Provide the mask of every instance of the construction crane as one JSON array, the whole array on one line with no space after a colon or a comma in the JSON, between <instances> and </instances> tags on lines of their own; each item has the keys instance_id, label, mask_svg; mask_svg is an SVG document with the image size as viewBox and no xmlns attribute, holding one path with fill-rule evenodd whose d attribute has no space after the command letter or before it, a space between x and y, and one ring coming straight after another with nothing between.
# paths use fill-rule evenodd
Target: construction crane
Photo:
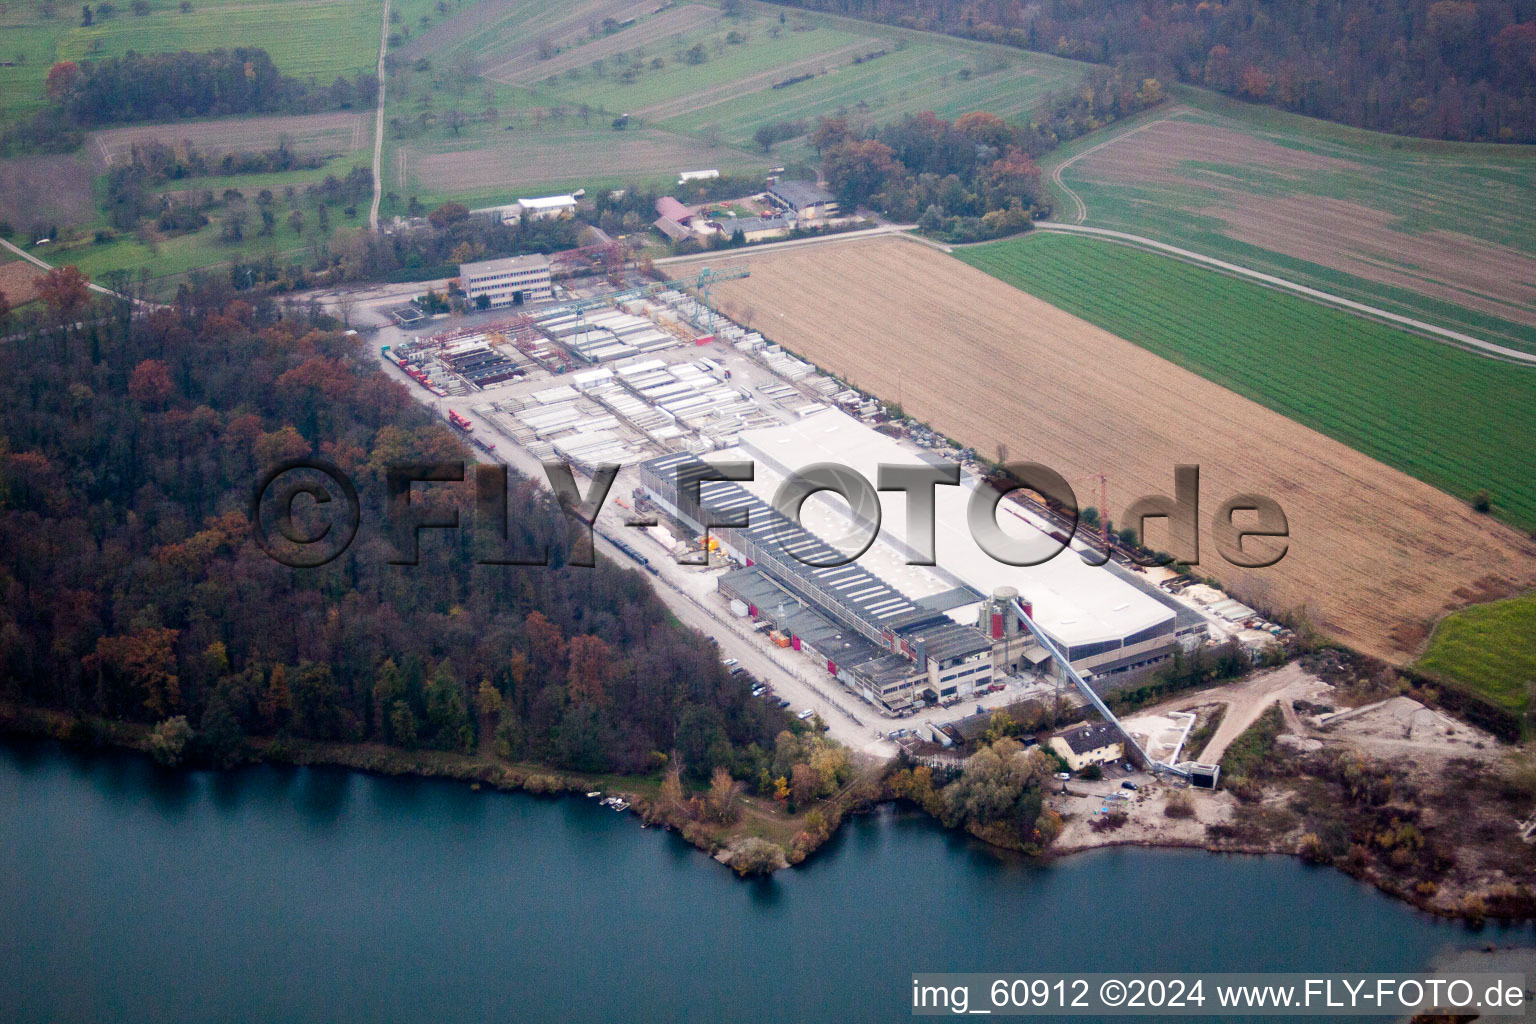
<instances>
[{"instance_id":1,"label":"construction crane","mask_svg":"<svg viewBox=\"0 0 1536 1024\"><path fill-rule=\"evenodd\" d=\"M583 314L587 311L639 298L646 298L668 289L674 288L683 290L694 289L699 293L701 303L707 305L709 290L719 281L750 277L749 267L743 266L723 271L714 271L704 267L699 274L690 277L650 283L644 286L614 293L581 299L573 299L542 312L541 315L564 313Z\"/></svg>"},{"instance_id":2,"label":"construction crane","mask_svg":"<svg viewBox=\"0 0 1536 1024\"><path fill-rule=\"evenodd\" d=\"M1020 599L1016 597L1009 604L1022 623L1051 656L1058 672L1066 676L1087 699L1107 722L1119 732L1128 748L1134 751L1140 763L1155 772L1165 772L1185 778L1190 776L1186 770L1167 763L1154 761L1142 746L1127 730L1102 699L1072 666L1058 646L1034 621Z\"/></svg>"},{"instance_id":3,"label":"construction crane","mask_svg":"<svg viewBox=\"0 0 1536 1024\"><path fill-rule=\"evenodd\" d=\"M722 281L744 278L750 276L747 266L742 266L721 271L712 270L707 267L701 268L700 273L690 278L670 280L667 285L686 291L691 288L695 291L700 304L711 308L710 295L715 284Z\"/></svg>"}]
</instances>

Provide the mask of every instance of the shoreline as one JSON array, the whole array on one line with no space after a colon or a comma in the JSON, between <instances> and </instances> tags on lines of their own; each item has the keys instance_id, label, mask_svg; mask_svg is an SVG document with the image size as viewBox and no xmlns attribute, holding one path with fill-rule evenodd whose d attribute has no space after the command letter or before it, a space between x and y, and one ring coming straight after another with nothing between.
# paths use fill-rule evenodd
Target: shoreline
<instances>
[{"instance_id":1,"label":"shoreline","mask_svg":"<svg viewBox=\"0 0 1536 1024\"><path fill-rule=\"evenodd\" d=\"M643 827L658 826L677 835L712 860L748 878L729 863L734 844L752 834L729 826L721 834L694 827L698 822L670 820L661 814L654 798L660 782L646 777L581 773L532 764L510 764L482 756L427 750L408 750L376 744L321 743L283 739L259 738L246 740L252 755L232 765L185 764L167 768L172 771L197 770L222 771L263 763L310 767L333 767L377 776L433 778L492 788L499 792L549 796L581 795L599 788L606 795L621 795ZM1103 839L1032 855L991 842L962 828L952 829L993 849L1014 851L1046 865L1081 854L1115 848L1188 849L1214 854L1296 857L1316 867L1337 870L1434 917L1460 921L1474 930L1488 920L1511 924L1536 919L1529 916L1471 915L1453 908L1433 905L1427 898L1391 885L1389 881L1336 864L1313 862L1300 851L1269 844L1171 838L1117 838L1108 832ZM79 717L67 712L26 707L0 701L0 733L48 739L72 748L125 750L148 756L148 726ZM764 873L769 875L805 862L838 832L846 814L867 812L884 804L902 805L927 814L916 802L883 791L871 799L847 798L850 788L794 817L801 818L814 808L829 818L828 827L806 843L794 842L781 862Z\"/></svg>"}]
</instances>

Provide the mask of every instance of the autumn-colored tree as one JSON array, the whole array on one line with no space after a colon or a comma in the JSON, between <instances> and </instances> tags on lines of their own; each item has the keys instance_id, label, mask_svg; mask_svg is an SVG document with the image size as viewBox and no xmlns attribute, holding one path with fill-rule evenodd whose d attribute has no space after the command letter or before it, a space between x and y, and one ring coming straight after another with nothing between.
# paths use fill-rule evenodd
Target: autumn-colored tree
<instances>
[{"instance_id":1,"label":"autumn-colored tree","mask_svg":"<svg viewBox=\"0 0 1536 1024\"><path fill-rule=\"evenodd\" d=\"M901 170L901 165L894 158L894 149L882 142L870 139L845 141L825 153L822 168L845 210L849 212L885 187L888 181Z\"/></svg>"},{"instance_id":2,"label":"autumn-colored tree","mask_svg":"<svg viewBox=\"0 0 1536 1024\"><path fill-rule=\"evenodd\" d=\"M852 138L852 133L846 118L838 117L823 117L818 122L817 126L810 135L810 141L820 155Z\"/></svg>"},{"instance_id":3,"label":"autumn-colored tree","mask_svg":"<svg viewBox=\"0 0 1536 1024\"><path fill-rule=\"evenodd\" d=\"M184 715L177 715L158 723L151 732L148 741L148 749L154 759L164 767L173 767L180 763L186 744L192 739L193 731Z\"/></svg>"},{"instance_id":4,"label":"autumn-colored tree","mask_svg":"<svg viewBox=\"0 0 1536 1024\"><path fill-rule=\"evenodd\" d=\"M813 800L823 788L824 781L820 773L808 764L795 764L792 768L790 786L792 796L796 806L801 806Z\"/></svg>"},{"instance_id":5,"label":"autumn-colored tree","mask_svg":"<svg viewBox=\"0 0 1536 1024\"><path fill-rule=\"evenodd\" d=\"M279 663L273 668L266 687L258 703L258 710L267 729L275 732L288 724L292 710L292 698L285 666Z\"/></svg>"},{"instance_id":6,"label":"autumn-colored tree","mask_svg":"<svg viewBox=\"0 0 1536 1024\"><path fill-rule=\"evenodd\" d=\"M565 656L565 643L562 631L541 612L533 611L524 619L523 630L528 640L533 667L547 675L556 669Z\"/></svg>"},{"instance_id":7,"label":"autumn-colored tree","mask_svg":"<svg viewBox=\"0 0 1536 1024\"><path fill-rule=\"evenodd\" d=\"M1239 93L1246 98L1262 101L1267 97L1274 81L1273 76L1254 66L1249 66L1242 73L1239 89Z\"/></svg>"},{"instance_id":8,"label":"autumn-colored tree","mask_svg":"<svg viewBox=\"0 0 1536 1024\"><path fill-rule=\"evenodd\" d=\"M711 787L705 801L709 815L720 824L732 824L739 816L740 784L734 780L729 771L721 765L714 770L711 781Z\"/></svg>"},{"instance_id":9,"label":"autumn-colored tree","mask_svg":"<svg viewBox=\"0 0 1536 1024\"><path fill-rule=\"evenodd\" d=\"M83 308L89 296L89 279L74 264L54 268L38 278L35 288L55 318L61 321L67 321Z\"/></svg>"},{"instance_id":10,"label":"autumn-colored tree","mask_svg":"<svg viewBox=\"0 0 1536 1024\"><path fill-rule=\"evenodd\" d=\"M136 366L129 380L129 394L134 400L147 407L157 408L164 404L174 391L174 386L169 373L169 369L163 361L155 359L149 359L141 362Z\"/></svg>"},{"instance_id":11,"label":"autumn-colored tree","mask_svg":"<svg viewBox=\"0 0 1536 1024\"><path fill-rule=\"evenodd\" d=\"M75 61L67 60L54 63L48 72L45 82L45 91L49 100L57 102L68 96L80 78L80 67Z\"/></svg>"},{"instance_id":12,"label":"autumn-colored tree","mask_svg":"<svg viewBox=\"0 0 1536 1024\"><path fill-rule=\"evenodd\" d=\"M500 715L504 708L504 702L502 696L488 678L482 680L476 693L476 705L478 713L486 719L491 719Z\"/></svg>"},{"instance_id":13,"label":"autumn-colored tree","mask_svg":"<svg viewBox=\"0 0 1536 1024\"><path fill-rule=\"evenodd\" d=\"M1014 135L1014 130L1000 117L987 111L972 111L960 116L954 123L954 128L974 143L990 146L1000 152L1009 144Z\"/></svg>"},{"instance_id":14,"label":"autumn-colored tree","mask_svg":"<svg viewBox=\"0 0 1536 1024\"><path fill-rule=\"evenodd\" d=\"M585 635L571 638L568 647L569 669L568 675L569 693L572 700L578 703L601 704L606 700L606 689L612 668L612 653L607 643L597 636Z\"/></svg>"},{"instance_id":15,"label":"autumn-colored tree","mask_svg":"<svg viewBox=\"0 0 1536 1024\"><path fill-rule=\"evenodd\" d=\"M787 802L791 795L791 792L787 778L783 776L779 776L774 781L774 799L781 803Z\"/></svg>"},{"instance_id":16,"label":"autumn-colored tree","mask_svg":"<svg viewBox=\"0 0 1536 1024\"><path fill-rule=\"evenodd\" d=\"M460 203L452 202L446 202L428 215L428 219L432 225L440 230L467 219L469 215L468 209Z\"/></svg>"},{"instance_id":17,"label":"autumn-colored tree","mask_svg":"<svg viewBox=\"0 0 1536 1024\"><path fill-rule=\"evenodd\" d=\"M144 709L157 718L165 716L176 710L181 703L179 679L174 646L180 631L166 628L146 628L131 634L99 638L94 653L84 658L84 665L89 670L110 672L136 692Z\"/></svg>"},{"instance_id":18,"label":"autumn-colored tree","mask_svg":"<svg viewBox=\"0 0 1536 1024\"><path fill-rule=\"evenodd\" d=\"M686 809L686 798L682 784L680 766L673 765L663 776L658 795L658 807L666 817L675 817Z\"/></svg>"}]
</instances>

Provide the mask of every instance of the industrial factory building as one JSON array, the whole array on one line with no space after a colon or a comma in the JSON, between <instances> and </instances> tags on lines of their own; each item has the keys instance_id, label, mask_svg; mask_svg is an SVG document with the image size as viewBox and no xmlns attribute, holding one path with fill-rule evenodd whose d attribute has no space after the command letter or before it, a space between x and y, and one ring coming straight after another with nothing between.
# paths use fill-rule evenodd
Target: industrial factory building
<instances>
[{"instance_id":1,"label":"industrial factory building","mask_svg":"<svg viewBox=\"0 0 1536 1024\"><path fill-rule=\"evenodd\" d=\"M459 266L459 279L469 301L474 304L481 295L488 296L490 308L496 308L553 298L552 282L549 259L541 254L528 255L466 263Z\"/></svg>"},{"instance_id":2,"label":"industrial factory building","mask_svg":"<svg viewBox=\"0 0 1536 1024\"><path fill-rule=\"evenodd\" d=\"M814 495L801 506L801 526L782 517L767 503L786 477L812 464L831 463L857 471L874 485L880 464L920 465L921 456L851 417L830 409L803 420L740 433L735 446L709 457L753 462L756 477L750 482L705 481L699 491L713 518L749 512L749 527L710 529L723 548L748 568L721 576L719 590L829 662L828 670L890 712L927 701L969 696L1003 674L1047 668L1049 654L1019 623L1010 601L1020 596L1029 614L1086 678L1101 680L1170 658L1189 613L1180 613L1178 603L1119 567L1089 566L1075 550L1065 551L1036 566L1015 567L996 561L978 545L967 527L967 507L977 480L936 488L935 566L908 565L916 549L908 542L905 494L882 491L879 537L854 564L821 569L801 561L831 562L836 549L829 542L850 534L846 504L834 495ZM666 456L642 465L641 480L653 501L701 533L704 511L678 490L678 474L697 479L706 467L697 455ZM996 512L1003 531L1042 556L1059 547L1047 524L1018 503L1003 501Z\"/></svg>"}]
</instances>

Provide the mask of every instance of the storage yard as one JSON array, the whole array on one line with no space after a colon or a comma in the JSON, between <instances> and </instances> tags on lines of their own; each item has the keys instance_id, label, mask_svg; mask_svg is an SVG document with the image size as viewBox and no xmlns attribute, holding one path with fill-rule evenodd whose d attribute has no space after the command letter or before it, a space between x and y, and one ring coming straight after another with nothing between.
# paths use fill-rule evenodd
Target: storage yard
<instances>
[{"instance_id":1,"label":"storage yard","mask_svg":"<svg viewBox=\"0 0 1536 1024\"><path fill-rule=\"evenodd\" d=\"M564 294L558 303L470 316L449 330L387 328L382 355L429 393L452 425L488 455L536 473L538 462L565 461L587 478L605 463L623 467L598 524L599 536L669 589L706 612L776 669L815 695L824 715L869 727L869 714L908 718L903 734L946 742L935 726L1026 699L1078 701L1045 650L1013 612L1014 597L1077 670L1105 692L1142 679L1178 649L1235 638L1252 645L1268 644L1280 628L1212 587L1174 585L1171 571L1137 571L1117 560L1104 568L1094 546L1079 537L1072 549L1033 567L1007 566L982 551L966 526L966 509L983 469L974 456L921 427L888 419L885 406L717 311L719 292L748 273L742 264L606 294ZM798 524L784 518L769 504L785 478L813 463L834 462L876 481L880 465L921 465L937 457L963 466L962 485L938 488L935 565L909 565L919 539L908 536L904 495L885 495L878 538L853 564L815 565L836 559L849 526L846 505L823 494L806 501ZM704 483L702 501L713 511L749 510L748 527L704 529L702 508L679 490L679 481L705 470L706 460L751 461L753 481ZM1045 507L1015 494L998 507L1003 530L1043 555L1058 546L1062 521ZM653 517L655 525L627 531L629 515Z\"/></svg>"},{"instance_id":2,"label":"storage yard","mask_svg":"<svg viewBox=\"0 0 1536 1024\"><path fill-rule=\"evenodd\" d=\"M778 343L861 389L900 403L906 412L988 455L1003 443L1013 459L1043 462L1074 482L1105 472L1113 515L1143 494L1171 494L1174 464L1195 463L1201 467L1201 496L1206 511L1234 493L1260 492L1276 498L1288 514L1290 541L1286 557L1270 570L1237 569L1218 557L1205 533L1201 567L1250 606L1295 614L1359 650L1399 663L1412 658L1429 622L1465 603L1536 584L1532 542L1430 487L925 246L884 238L754 254L751 278L720 285L719 308L770 310L760 324ZM1083 483L1078 500L1095 504Z\"/></svg>"}]
</instances>

